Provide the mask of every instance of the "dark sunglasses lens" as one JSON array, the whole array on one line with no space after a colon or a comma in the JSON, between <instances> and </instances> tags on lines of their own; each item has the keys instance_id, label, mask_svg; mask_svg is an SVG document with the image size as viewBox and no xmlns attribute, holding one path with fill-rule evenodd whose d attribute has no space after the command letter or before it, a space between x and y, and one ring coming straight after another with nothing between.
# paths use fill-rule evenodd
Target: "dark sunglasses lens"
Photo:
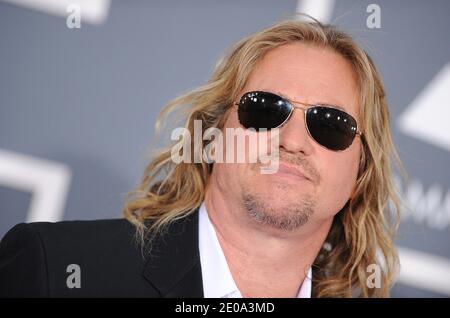
<instances>
[{"instance_id":1,"label":"dark sunglasses lens","mask_svg":"<svg viewBox=\"0 0 450 318\"><path fill-rule=\"evenodd\" d=\"M239 103L238 114L239 122L246 128L253 128L258 130L262 128L271 129L280 126L290 115L292 107L287 101L275 94L264 92L250 92L243 95Z\"/></svg>"},{"instance_id":2,"label":"dark sunglasses lens","mask_svg":"<svg viewBox=\"0 0 450 318\"><path fill-rule=\"evenodd\" d=\"M326 107L312 107L307 110L306 117L307 125L310 135L320 144L328 149L337 151L346 149L351 145L355 137L357 129L357 122L353 117L346 113L337 109Z\"/></svg>"}]
</instances>

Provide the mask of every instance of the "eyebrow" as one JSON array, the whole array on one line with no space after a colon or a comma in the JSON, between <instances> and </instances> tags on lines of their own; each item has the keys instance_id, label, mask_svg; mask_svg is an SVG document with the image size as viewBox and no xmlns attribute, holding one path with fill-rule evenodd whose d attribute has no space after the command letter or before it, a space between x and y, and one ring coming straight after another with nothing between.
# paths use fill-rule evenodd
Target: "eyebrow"
<instances>
[{"instance_id":1,"label":"eyebrow","mask_svg":"<svg viewBox=\"0 0 450 318\"><path fill-rule=\"evenodd\" d=\"M335 108L340 110L344 112L348 112L342 106L329 103L325 102L306 103L291 99L280 92L279 93L278 91L274 93L282 97L291 102L294 102L302 104L309 106L327 106Z\"/></svg>"}]
</instances>

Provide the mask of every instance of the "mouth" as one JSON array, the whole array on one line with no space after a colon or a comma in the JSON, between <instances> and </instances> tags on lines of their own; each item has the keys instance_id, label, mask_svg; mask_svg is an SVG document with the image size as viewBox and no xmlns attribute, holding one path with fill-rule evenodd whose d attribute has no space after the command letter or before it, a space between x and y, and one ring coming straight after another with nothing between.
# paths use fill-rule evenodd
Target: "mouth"
<instances>
[{"instance_id":1,"label":"mouth","mask_svg":"<svg viewBox=\"0 0 450 318\"><path fill-rule=\"evenodd\" d=\"M278 171L273 175L275 175L279 177L283 177L293 179L299 181L312 181L311 178L299 169L288 165L283 163L279 163Z\"/></svg>"}]
</instances>

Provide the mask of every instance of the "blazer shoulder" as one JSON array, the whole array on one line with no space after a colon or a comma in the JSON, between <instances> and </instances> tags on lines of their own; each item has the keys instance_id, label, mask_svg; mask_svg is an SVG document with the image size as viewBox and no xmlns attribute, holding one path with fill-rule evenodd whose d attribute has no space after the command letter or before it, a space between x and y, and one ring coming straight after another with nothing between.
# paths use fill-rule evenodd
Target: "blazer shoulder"
<instances>
[{"instance_id":1,"label":"blazer shoulder","mask_svg":"<svg viewBox=\"0 0 450 318\"><path fill-rule=\"evenodd\" d=\"M125 219L109 219L90 221L66 221L54 223L44 222L17 225L8 232L0 243L0 296L28 296L39 297L76 295L89 296L90 292L95 295L98 289L113 285L113 290L127 289L126 282L120 278L127 277L131 284L133 279L137 280L144 265L144 256L135 237L135 227ZM81 270L85 282L88 282L82 291L72 291L67 285L67 279L74 264ZM107 289L103 291L108 295Z\"/></svg>"},{"instance_id":2,"label":"blazer shoulder","mask_svg":"<svg viewBox=\"0 0 450 318\"><path fill-rule=\"evenodd\" d=\"M24 223L15 226L4 238L9 237L19 243L26 245L36 241L43 245L47 257L51 257L53 253L61 255L67 253L75 254L76 253L92 254L102 251L104 255L107 251L119 252L122 247L129 251L130 246L137 245L137 241L135 238L135 227L125 219L105 219L103 220L81 221L64 221L53 223L48 222Z\"/></svg>"},{"instance_id":3,"label":"blazer shoulder","mask_svg":"<svg viewBox=\"0 0 450 318\"><path fill-rule=\"evenodd\" d=\"M53 238L53 237L57 236L60 243L73 244L73 243L77 244L88 241L92 244L100 243L106 240L124 240L135 235L135 227L125 219L104 219L102 220L76 221L63 221L54 223L48 222L40 222L24 224L20 224L23 226L27 226L34 231L39 233L43 239Z\"/></svg>"},{"instance_id":4,"label":"blazer shoulder","mask_svg":"<svg viewBox=\"0 0 450 318\"><path fill-rule=\"evenodd\" d=\"M0 243L0 297L44 297L48 296L48 283L47 266L45 258L45 253L38 233L32 227L27 224L22 223L13 227L5 236Z\"/></svg>"}]
</instances>

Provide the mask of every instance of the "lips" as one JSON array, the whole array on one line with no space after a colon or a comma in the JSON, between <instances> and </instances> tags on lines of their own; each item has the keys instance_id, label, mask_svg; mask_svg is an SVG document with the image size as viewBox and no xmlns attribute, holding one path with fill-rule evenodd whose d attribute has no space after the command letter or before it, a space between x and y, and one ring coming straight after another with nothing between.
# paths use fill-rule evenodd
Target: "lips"
<instances>
[{"instance_id":1,"label":"lips","mask_svg":"<svg viewBox=\"0 0 450 318\"><path fill-rule=\"evenodd\" d=\"M282 163L280 163L279 166L277 173L284 174L289 174L300 178L303 179L311 181L311 179L299 169Z\"/></svg>"}]
</instances>

